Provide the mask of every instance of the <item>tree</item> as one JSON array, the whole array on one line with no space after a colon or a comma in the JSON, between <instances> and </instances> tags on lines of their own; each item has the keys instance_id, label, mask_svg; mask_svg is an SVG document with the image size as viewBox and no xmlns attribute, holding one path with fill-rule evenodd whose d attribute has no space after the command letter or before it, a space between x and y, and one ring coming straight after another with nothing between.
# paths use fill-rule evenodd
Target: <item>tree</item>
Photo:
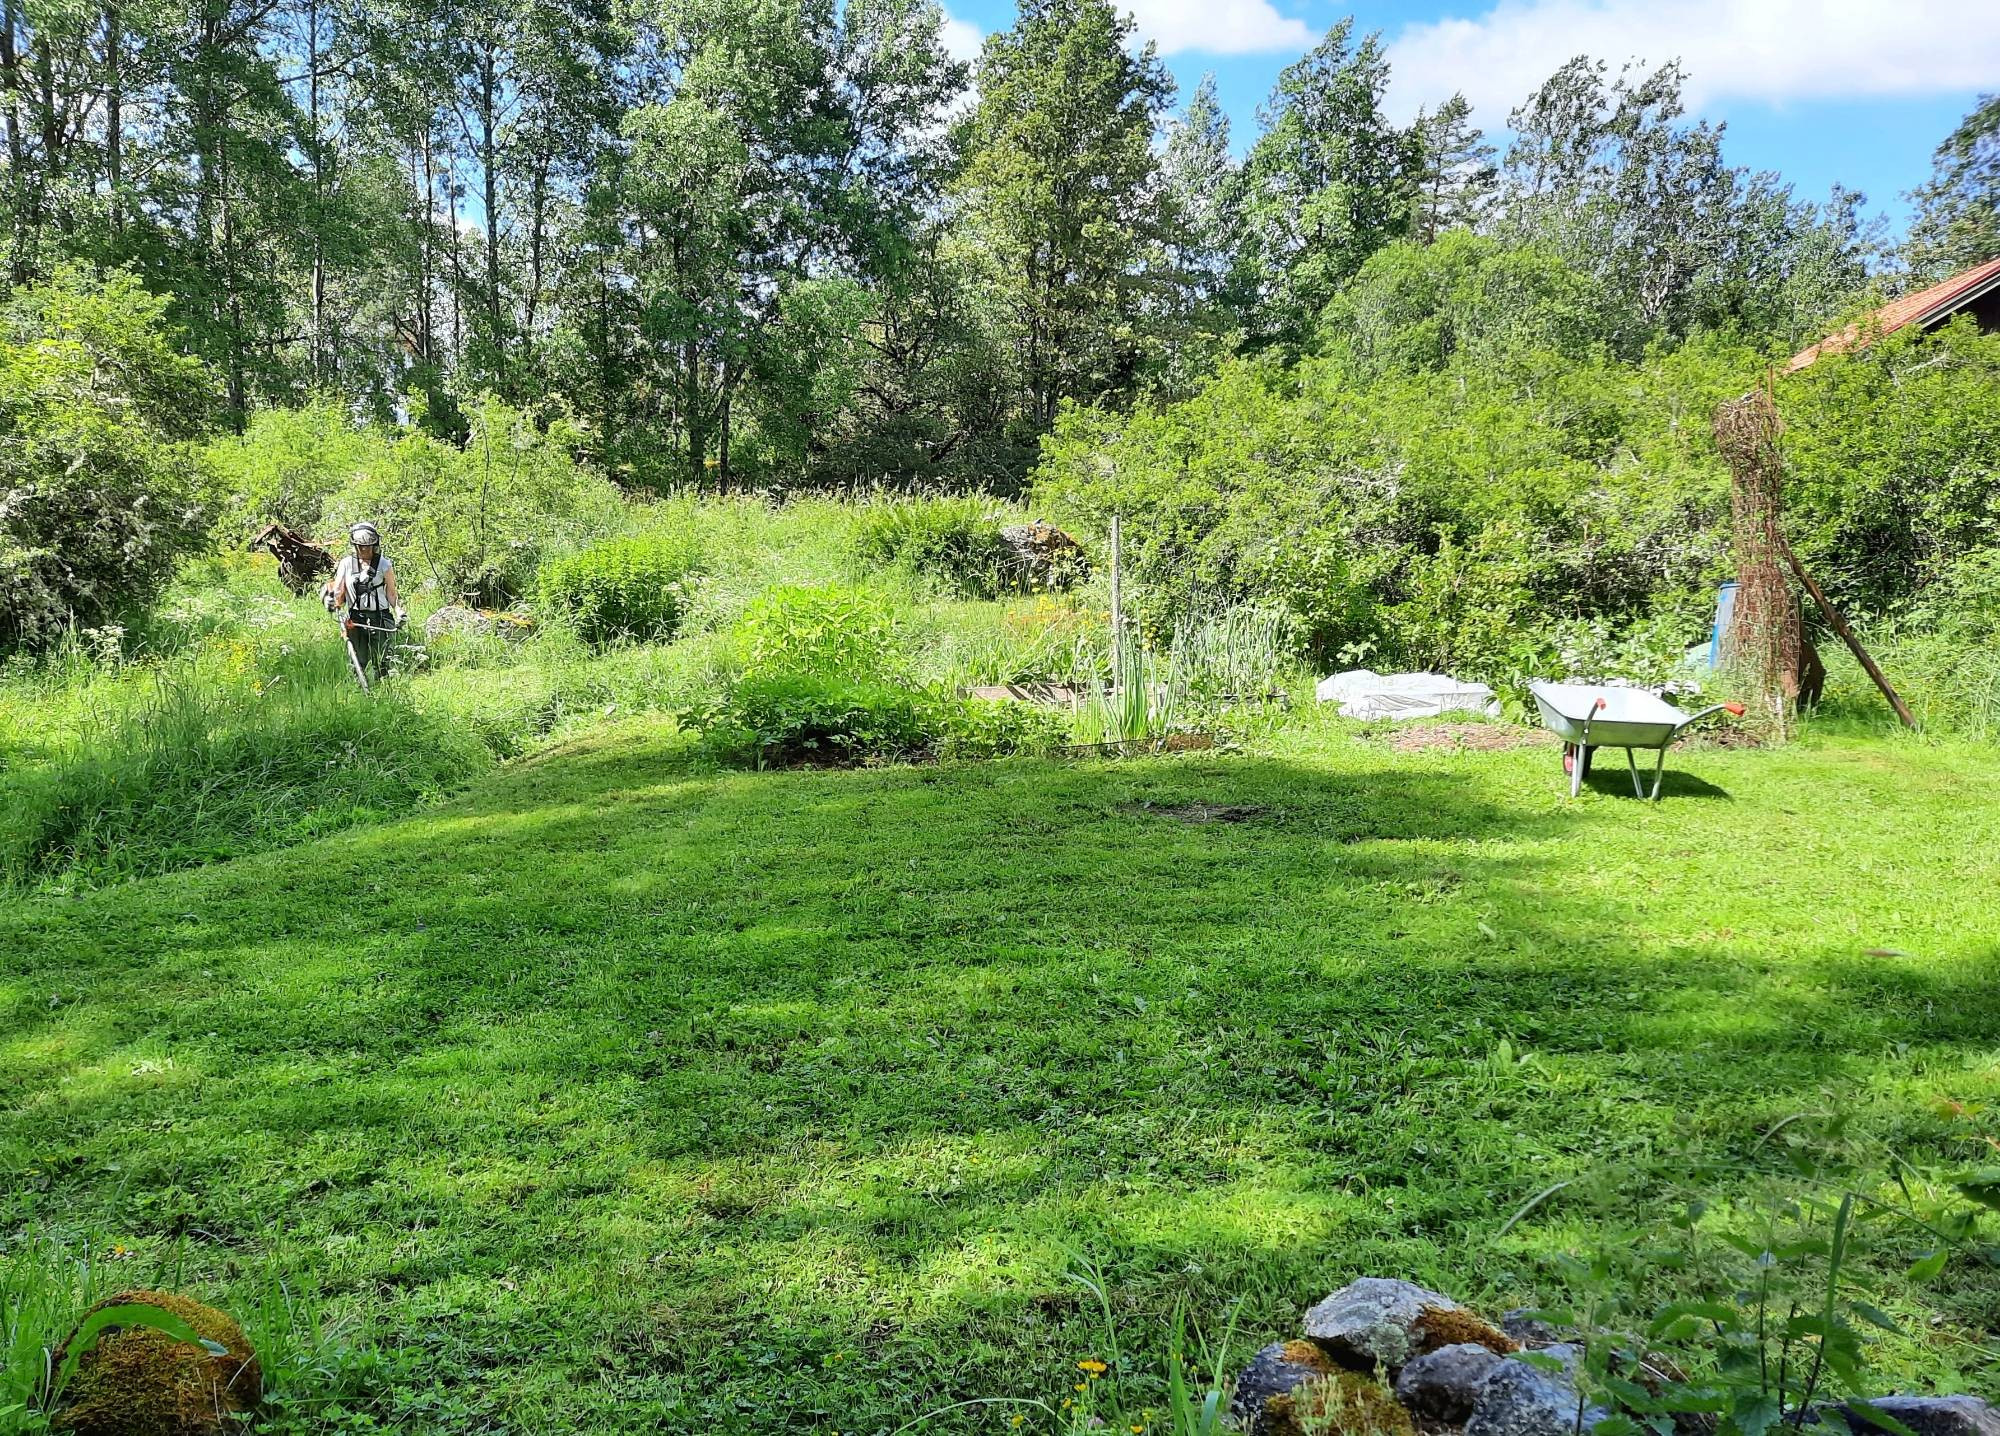
<instances>
[{"instance_id":1,"label":"tree","mask_svg":"<svg viewBox=\"0 0 2000 1436\"><path fill-rule=\"evenodd\" d=\"M1107 0L1026 0L1012 29L989 37L978 65L979 101L960 132L966 163L954 196L968 226L990 252L990 280L1022 386L1022 417L1033 430L1047 427L1064 399L1092 400L1131 389L1141 357L1137 333L1142 288L1133 260L1158 242L1162 221L1151 143L1157 114L1171 101L1172 84L1151 43L1133 51L1133 24Z\"/></svg>"},{"instance_id":2,"label":"tree","mask_svg":"<svg viewBox=\"0 0 2000 1436\"><path fill-rule=\"evenodd\" d=\"M1684 75L1676 63L1640 75L1624 69L1614 79L1603 62L1580 56L1566 63L1509 119L1516 136L1506 155L1500 231L1511 240L1545 246L1591 277L1607 298L1606 336L1620 352L1634 357L1657 338L1682 339L1701 327L1731 324L1798 334L1851 293L1865 265L1866 238L1856 226L1853 200L1838 195L1825 211L1800 203L1774 175L1749 176L1723 162L1721 124L1682 122Z\"/></svg>"},{"instance_id":3,"label":"tree","mask_svg":"<svg viewBox=\"0 0 2000 1436\"><path fill-rule=\"evenodd\" d=\"M1261 337L1296 351L1308 342L1322 308L1376 250L1412 232L1424 149L1417 133L1390 125L1381 106L1389 72L1377 35L1352 44L1352 20L1341 20L1305 57L1282 72L1274 94L1262 113L1263 133L1245 163L1245 221Z\"/></svg>"},{"instance_id":4,"label":"tree","mask_svg":"<svg viewBox=\"0 0 2000 1436\"><path fill-rule=\"evenodd\" d=\"M1242 272L1242 172L1231 153L1229 120L1218 102L1213 75L1202 78L1185 113L1170 125L1160 155L1163 239L1150 305L1156 316L1156 387L1170 395L1185 394L1234 344L1244 304L1236 283Z\"/></svg>"},{"instance_id":5,"label":"tree","mask_svg":"<svg viewBox=\"0 0 2000 1436\"><path fill-rule=\"evenodd\" d=\"M1462 94L1455 94L1433 113L1420 113L1413 127L1422 146L1422 166L1418 181L1416 237L1425 244L1433 243L1443 231L1457 227L1474 227L1481 221L1499 182L1495 147L1485 142L1483 132L1470 122L1471 107Z\"/></svg>"},{"instance_id":6,"label":"tree","mask_svg":"<svg viewBox=\"0 0 2000 1436\"><path fill-rule=\"evenodd\" d=\"M1918 206L1907 249L1908 261L1919 280L1934 281L2000 256L2000 94L1986 95L1935 151L1932 179L1910 196Z\"/></svg>"},{"instance_id":7,"label":"tree","mask_svg":"<svg viewBox=\"0 0 2000 1436\"><path fill-rule=\"evenodd\" d=\"M924 141L963 74L941 49L941 11L928 0L777 0L700 0L665 16L658 42L675 85L671 99L634 109L623 120L630 155L614 172L623 191L610 199L627 244L623 255L640 308L641 353L651 356L669 421L682 438L688 477L729 479L743 393L754 412L761 384L789 392L800 382L786 324L787 296L803 282L876 274L930 191L938 159ZM806 305L792 311L824 354L826 307Z\"/></svg>"}]
</instances>

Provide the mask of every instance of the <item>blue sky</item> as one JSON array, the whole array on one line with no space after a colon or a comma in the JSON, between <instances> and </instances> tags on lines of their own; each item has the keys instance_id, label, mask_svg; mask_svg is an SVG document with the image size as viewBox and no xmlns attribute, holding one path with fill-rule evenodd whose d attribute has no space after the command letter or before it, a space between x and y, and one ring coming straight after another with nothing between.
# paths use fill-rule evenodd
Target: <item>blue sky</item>
<instances>
[{"instance_id":1,"label":"blue sky","mask_svg":"<svg viewBox=\"0 0 2000 1436\"><path fill-rule=\"evenodd\" d=\"M1214 73L1240 149L1256 134L1255 113L1279 72L1342 15L1354 15L1357 32L1379 30L1390 48L1392 110L1404 115L1462 89L1490 136L1504 129L1507 111L1570 55L1586 52L1612 61L1681 59L1690 73L1690 112L1728 122L1727 155L1732 163L1781 172L1806 197L1820 197L1837 181L1861 190L1900 230L1909 213L1902 194L1929 176L1931 151L1984 92L2000 89L2000 0L1496 0L1334 4L1323 0L1121 0L1160 48L1185 97L1204 73ZM945 0L956 47L1012 22L1013 0Z\"/></svg>"}]
</instances>

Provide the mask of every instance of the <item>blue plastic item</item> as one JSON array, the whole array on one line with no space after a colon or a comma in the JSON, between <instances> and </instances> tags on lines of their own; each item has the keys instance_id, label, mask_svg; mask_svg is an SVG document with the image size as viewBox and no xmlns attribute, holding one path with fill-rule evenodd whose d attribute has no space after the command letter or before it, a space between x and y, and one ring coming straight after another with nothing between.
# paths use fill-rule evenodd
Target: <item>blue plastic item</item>
<instances>
[{"instance_id":1,"label":"blue plastic item","mask_svg":"<svg viewBox=\"0 0 2000 1436\"><path fill-rule=\"evenodd\" d=\"M1721 584L1718 594L1716 613L1708 653L1708 668L1714 669L1720 666L1722 643L1731 623L1738 584L1735 580Z\"/></svg>"}]
</instances>

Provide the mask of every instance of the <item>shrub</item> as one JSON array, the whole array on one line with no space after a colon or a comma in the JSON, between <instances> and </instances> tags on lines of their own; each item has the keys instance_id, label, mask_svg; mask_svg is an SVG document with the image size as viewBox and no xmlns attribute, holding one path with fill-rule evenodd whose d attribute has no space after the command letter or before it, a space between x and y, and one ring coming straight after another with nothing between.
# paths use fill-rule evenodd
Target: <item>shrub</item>
<instances>
[{"instance_id":1,"label":"shrub","mask_svg":"<svg viewBox=\"0 0 2000 1436\"><path fill-rule=\"evenodd\" d=\"M309 535L332 536L325 532L328 502L359 475L389 471L395 464L396 441L388 432L356 428L345 404L323 397L296 408L266 408L253 413L243 434L212 443L205 452L219 492L215 526L218 542L235 547L265 523L276 520Z\"/></svg>"},{"instance_id":2,"label":"shrub","mask_svg":"<svg viewBox=\"0 0 2000 1436\"><path fill-rule=\"evenodd\" d=\"M589 544L618 532L628 521L621 495L604 476L574 460L569 449L576 436L561 422L541 428L534 417L487 396L469 409L471 433L463 450L423 434L406 435L388 451L386 467L358 475L324 503L327 523L341 526L366 518L382 527L385 547L397 560L406 592L424 582L445 597L498 608L529 592L543 557Z\"/></svg>"},{"instance_id":3,"label":"shrub","mask_svg":"<svg viewBox=\"0 0 2000 1436\"><path fill-rule=\"evenodd\" d=\"M917 756L928 749L931 733L918 695L894 685L827 674L793 671L739 677L723 699L694 718L713 752L728 760L753 762L758 767L806 763L847 763Z\"/></svg>"},{"instance_id":4,"label":"shrub","mask_svg":"<svg viewBox=\"0 0 2000 1436\"><path fill-rule=\"evenodd\" d=\"M641 535L610 540L542 564L537 583L540 599L548 609L567 616L587 642L599 644L618 639L658 640L670 637L679 625L685 606L688 582L701 568L701 554L691 530L658 530Z\"/></svg>"},{"instance_id":5,"label":"shrub","mask_svg":"<svg viewBox=\"0 0 2000 1436\"><path fill-rule=\"evenodd\" d=\"M963 597L990 598L1005 589L1012 552L1002 536L1000 522L992 515L993 501L979 496L879 499L861 509L851 537L857 557L870 566L895 567L936 580L952 593Z\"/></svg>"},{"instance_id":6,"label":"shrub","mask_svg":"<svg viewBox=\"0 0 2000 1436\"><path fill-rule=\"evenodd\" d=\"M837 765L932 758L982 758L1053 751L1066 737L1062 716L1029 704L962 699L939 690L914 690L876 680L793 672L740 677L722 698L682 717L700 730L711 753L725 761L767 767L806 764Z\"/></svg>"},{"instance_id":7,"label":"shrub","mask_svg":"<svg viewBox=\"0 0 2000 1436\"><path fill-rule=\"evenodd\" d=\"M868 591L837 585L807 587L788 586L768 590L750 605L738 630L748 671L755 674L798 674L870 680L891 674L899 665L896 625L886 602Z\"/></svg>"},{"instance_id":8,"label":"shrub","mask_svg":"<svg viewBox=\"0 0 2000 1436\"><path fill-rule=\"evenodd\" d=\"M100 627L150 600L168 579L176 562L201 543L200 499L207 483L200 453L192 442L214 409L214 386L198 362L173 352L161 323L165 300L146 294L133 276L119 273L100 283L69 269L47 284L18 291L0 314L0 531L0 650L44 650L70 627Z\"/></svg>"}]
</instances>

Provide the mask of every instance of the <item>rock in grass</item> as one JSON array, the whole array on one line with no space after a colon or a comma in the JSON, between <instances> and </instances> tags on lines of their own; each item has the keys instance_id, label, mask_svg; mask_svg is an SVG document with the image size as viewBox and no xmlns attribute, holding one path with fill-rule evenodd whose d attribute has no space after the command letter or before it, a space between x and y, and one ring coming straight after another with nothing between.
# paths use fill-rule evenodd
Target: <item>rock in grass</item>
<instances>
[{"instance_id":1,"label":"rock in grass","mask_svg":"<svg viewBox=\"0 0 2000 1436\"><path fill-rule=\"evenodd\" d=\"M1393 1371L1418 1355L1450 1345L1472 1343L1502 1354L1517 1350L1515 1341L1451 1299L1410 1282L1378 1278L1361 1278L1327 1297L1306 1313L1304 1333L1342 1364L1369 1371L1379 1364Z\"/></svg>"},{"instance_id":2,"label":"rock in grass","mask_svg":"<svg viewBox=\"0 0 2000 1436\"><path fill-rule=\"evenodd\" d=\"M1352 1371L1341 1371L1266 1399L1257 1429L1264 1436L1417 1436L1410 1416L1379 1383Z\"/></svg>"},{"instance_id":3,"label":"rock in grass","mask_svg":"<svg viewBox=\"0 0 2000 1436\"><path fill-rule=\"evenodd\" d=\"M1588 1432L1612 1413L1600 1406L1584 1406L1579 1414L1581 1399L1573 1379L1574 1365L1566 1372L1548 1373L1515 1358L1499 1362L1489 1373L1479 1391L1474 1408L1465 1426L1465 1436L1570 1436L1579 1429ZM1557 1346L1545 1354L1573 1360L1575 1353Z\"/></svg>"},{"instance_id":4,"label":"rock in grass","mask_svg":"<svg viewBox=\"0 0 2000 1436\"><path fill-rule=\"evenodd\" d=\"M1916 1436L2000 1436L2000 1411L1984 1400L1968 1395L1941 1397L1903 1396L1871 1399L1869 1405L1908 1428ZM1887 1429L1869 1418L1867 1414L1850 1406L1843 1406L1838 1412L1855 1432L1867 1436L1878 1436Z\"/></svg>"},{"instance_id":5,"label":"rock in grass","mask_svg":"<svg viewBox=\"0 0 2000 1436\"><path fill-rule=\"evenodd\" d=\"M1543 1346L1558 1342L1561 1334L1549 1323L1532 1316L1529 1308L1516 1308L1503 1313L1500 1328L1507 1336L1524 1346Z\"/></svg>"},{"instance_id":6,"label":"rock in grass","mask_svg":"<svg viewBox=\"0 0 2000 1436\"><path fill-rule=\"evenodd\" d=\"M1236 1427L1257 1436L1264 1431L1263 1418L1265 1404L1270 1397L1288 1394L1306 1383L1336 1374L1337 1368L1321 1349L1309 1341L1295 1340L1273 1343L1259 1350L1236 1380L1228 1411Z\"/></svg>"},{"instance_id":7,"label":"rock in grass","mask_svg":"<svg viewBox=\"0 0 2000 1436\"><path fill-rule=\"evenodd\" d=\"M241 1327L224 1313L175 1293L140 1290L120 1293L92 1307L85 1318L106 1307L131 1304L155 1306L181 1319L207 1340L225 1349L221 1355L143 1325L109 1329L81 1356L51 1428L73 1436L213 1436L240 1429L232 1417L253 1410L262 1399L261 1370ZM69 1340L53 1356L58 1367L67 1359Z\"/></svg>"},{"instance_id":8,"label":"rock in grass","mask_svg":"<svg viewBox=\"0 0 2000 1436\"><path fill-rule=\"evenodd\" d=\"M1472 1343L1458 1343L1412 1358L1401 1370L1395 1384L1395 1396L1420 1421L1459 1426L1469 1418L1487 1378L1502 1360L1485 1346Z\"/></svg>"}]
</instances>

